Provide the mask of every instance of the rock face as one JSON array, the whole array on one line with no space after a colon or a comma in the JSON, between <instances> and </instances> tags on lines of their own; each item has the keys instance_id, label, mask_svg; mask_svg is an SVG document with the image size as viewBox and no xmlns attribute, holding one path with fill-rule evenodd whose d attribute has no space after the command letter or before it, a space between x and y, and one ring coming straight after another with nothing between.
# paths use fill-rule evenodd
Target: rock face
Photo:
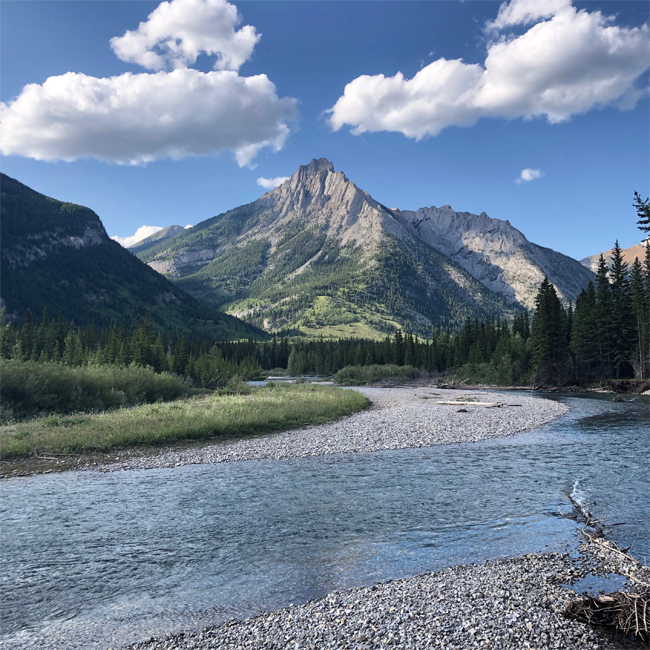
<instances>
[{"instance_id":1,"label":"rock face","mask_svg":"<svg viewBox=\"0 0 650 650\"><path fill-rule=\"evenodd\" d=\"M299 329L306 333L348 336L379 336L401 325L429 334L432 326L457 326L467 318L506 312L513 307L482 285L456 263L418 238L390 211L334 169L331 162L321 158L303 166L283 184L253 202L203 222L169 242L161 242L139 256L152 267L164 273L189 292L233 313L245 317L270 330Z\"/></svg>"},{"instance_id":2,"label":"rock face","mask_svg":"<svg viewBox=\"0 0 650 650\"><path fill-rule=\"evenodd\" d=\"M6 308L9 319L21 319L28 308L38 316L47 307L51 318L60 312L80 325L93 320L99 325L126 320L129 324L149 311L155 323L170 329L186 329L191 321L196 328L224 338L260 335L251 326L202 304L146 265L108 236L98 215L86 207L62 202L40 194L2 173L0 178L2 194L2 217L0 305Z\"/></svg>"},{"instance_id":3,"label":"rock face","mask_svg":"<svg viewBox=\"0 0 650 650\"><path fill-rule=\"evenodd\" d=\"M162 229L144 239L127 248L133 253L136 254L146 250L160 241L171 238L184 232L187 229L179 225L173 225Z\"/></svg>"},{"instance_id":4,"label":"rock face","mask_svg":"<svg viewBox=\"0 0 650 650\"><path fill-rule=\"evenodd\" d=\"M340 173L324 157L299 168L286 182L252 202L201 223L185 233L155 245L139 255L143 260L194 294L272 329L297 328L309 333L350 334L381 334L401 324L426 333L433 326L456 326L466 318L508 313L525 307L532 308L537 288L546 275L566 300L572 300L594 275L573 259L531 243L509 223L481 215L454 212L449 206L424 208L414 212L386 208Z\"/></svg>"},{"instance_id":5,"label":"rock face","mask_svg":"<svg viewBox=\"0 0 650 650\"><path fill-rule=\"evenodd\" d=\"M650 245L650 238L648 238L643 242L622 250L623 259L630 267L637 257L643 264L646 254L646 246ZM585 258L580 261L581 264L595 273L597 271L600 253ZM602 253L605 258L611 266L611 256L613 252L613 248Z\"/></svg>"},{"instance_id":6,"label":"rock face","mask_svg":"<svg viewBox=\"0 0 650 650\"><path fill-rule=\"evenodd\" d=\"M416 211L395 211L396 215L410 231L434 248L447 255L470 273L486 287L511 301L515 301L529 309L534 308L534 300L538 287L545 277L549 278L565 301L573 300L594 275L585 271L576 260L528 241L524 235L507 221L491 218L484 212L479 215L466 212L456 212L449 206L421 208Z\"/></svg>"}]
</instances>

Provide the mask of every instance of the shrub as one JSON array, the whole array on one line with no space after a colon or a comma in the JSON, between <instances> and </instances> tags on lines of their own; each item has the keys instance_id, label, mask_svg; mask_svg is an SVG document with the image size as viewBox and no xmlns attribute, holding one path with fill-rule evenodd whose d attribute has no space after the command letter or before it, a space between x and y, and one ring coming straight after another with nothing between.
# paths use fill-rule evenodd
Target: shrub
<instances>
[{"instance_id":1,"label":"shrub","mask_svg":"<svg viewBox=\"0 0 650 650\"><path fill-rule=\"evenodd\" d=\"M50 414L68 414L76 412L97 412L120 407L163 401L169 401L187 395L189 391L187 384L177 376L167 373L156 374L152 369L132 365L128 367L110 366L94 366L70 367L55 363L37 363L29 361L1 360L0 365L1 380L0 387L0 398L2 405L0 416L4 422L27 419Z\"/></svg>"},{"instance_id":2,"label":"shrub","mask_svg":"<svg viewBox=\"0 0 650 650\"><path fill-rule=\"evenodd\" d=\"M372 365L368 366L347 366L337 372L333 378L336 383L347 385L359 385L384 380L396 380L401 381L410 380L426 376L426 373L417 369L412 366L382 365Z\"/></svg>"}]
</instances>

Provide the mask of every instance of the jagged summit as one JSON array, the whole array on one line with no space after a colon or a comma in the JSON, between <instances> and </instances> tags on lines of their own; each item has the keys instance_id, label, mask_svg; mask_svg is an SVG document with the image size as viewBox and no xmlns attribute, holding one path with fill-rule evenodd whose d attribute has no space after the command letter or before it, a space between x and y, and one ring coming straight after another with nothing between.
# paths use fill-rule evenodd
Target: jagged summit
<instances>
[{"instance_id":1,"label":"jagged summit","mask_svg":"<svg viewBox=\"0 0 650 650\"><path fill-rule=\"evenodd\" d=\"M358 333L350 323L361 323L375 335L402 324L424 333L433 325L458 325L465 317L501 313L524 306L532 309L536 289L546 275L566 300L572 300L593 275L575 260L533 244L508 222L480 214L454 211L449 205L427 207L414 211L389 209L354 184L325 157L299 167L287 181L255 201L198 224L195 228L140 254L140 258L194 294L210 300L234 314L249 317L270 330L291 326L307 331L337 325L336 335Z\"/></svg>"},{"instance_id":2,"label":"jagged summit","mask_svg":"<svg viewBox=\"0 0 650 650\"><path fill-rule=\"evenodd\" d=\"M335 173L334 165L328 159L324 158L320 158L318 159L314 159L307 165L300 166L298 172L303 170L307 173L316 173L324 170L330 172Z\"/></svg>"}]
</instances>

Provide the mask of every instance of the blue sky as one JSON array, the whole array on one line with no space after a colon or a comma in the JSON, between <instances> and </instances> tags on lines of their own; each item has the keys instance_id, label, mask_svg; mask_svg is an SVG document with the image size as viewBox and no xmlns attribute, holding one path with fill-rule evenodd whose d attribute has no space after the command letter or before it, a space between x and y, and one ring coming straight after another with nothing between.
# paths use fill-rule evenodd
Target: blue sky
<instances>
[{"instance_id":1,"label":"blue sky","mask_svg":"<svg viewBox=\"0 0 650 650\"><path fill-rule=\"evenodd\" d=\"M180 89L179 120L192 121L193 110L203 119L225 94L250 93L250 109L224 107L218 117L201 125L212 139L183 124L174 137L186 139L174 160L150 148L171 135L154 130L156 105L149 85L138 90L144 103L110 118L74 118L64 144L49 141L61 103L53 103L51 92L27 96L23 87L71 72L99 79L131 73L147 81L157 69L143 67L144 54L162 51L138 40L109 43L148 19L158 2L119 2L3 1L1 26L2 82L0 101L5 102L2 171L47 195L89 206L100 215L110 235L131 236L139 227L193 224L254 199L266 191L256 181L289 175L315 157L325 157L381 203L404 209L443 205L509 220L532 241L579 258L610 248L617 237L624 248L640 241L632 205L633 190L649 195L649 120L647 62L639 64L648 33L637 31L649 21L647 2L573 3L563 0L536 0L533 16L526 0L502 5L498 2L235 2L243 21L234 30L250 24L259 34L221 44L221 72L211 73L216 56L169 55L163 65L177 76L193 70L227 77L228 85L208 88L195 100ZM550 48L560 61L555 71L535 70L541 77L529 88L502 77L488 95L483 83L487 48L522 36L546 38L542 30L565 15L563 38ZM599 54L568 49L592 46L593 38L566 38L567 30L580 29L579 20L598 30L613 29L629 52L627 58L610 61ZM276 145L255 146L256 156L233 144L234 132ZM436 106L421 116L414 83L424 86L425 99ZM276 86L244 87L246 79L263 74ZM67 111L76 87L67 84L61 91ZM521 181L523 169L540 170L539 178ZM155 158L147 163L123 164L130 156ZM596 85L619 88L603 99ZM38 122L32 115L29 100L38 105ZM140 132L138 121L146 109L146 125ZM597 24L598 12L613 19ZM503 100L505 91L522 96ZM448 72L439 90L432 86ZM388 82L400 71L405 79ZM459 93L466 90L473 98L467 101ZM21 95L23 104L11 105Z\"/></svg>"}]
</instances>

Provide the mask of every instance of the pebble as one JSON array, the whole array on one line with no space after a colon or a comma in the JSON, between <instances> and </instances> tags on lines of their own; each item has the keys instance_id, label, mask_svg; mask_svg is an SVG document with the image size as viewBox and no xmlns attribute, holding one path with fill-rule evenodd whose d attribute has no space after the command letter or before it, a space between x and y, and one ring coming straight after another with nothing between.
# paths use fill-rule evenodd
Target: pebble
<instances>
[{"instance_id":1,"label":"pebble","mask_svg":"<svg viewBox=\"0 0 650 650\"><path fill-rule=\"evenodd\" d=\"M407 650L491 648L497 650L545 649L582 650L640 648L638 644L624 637L565 618L562 614L565 601L575 594L562 584L569 584L590 573L630 572L613 552L604 550L596 544L586 544L578 557L567 553L530 554L519 557L488 561L483 564L455 566L442 571L351 590L333 592L322 598L239 621L233 621L198 632L186 632L125 646L125 650L239 650L248 648L309 650L378 650L386 648ZM647 567L641 568L645 581L650 573Z\"/></svg>"},{"instance_id":2,"label":"pebble","mask_svg":"<svg viewBox=\"0 0 650 650\"><path fill-rule=\"evenodd\" d=\"M356 389L371 400L372 406L368 409L325 425L314 426L228 443L214 443L187 449L172 449L153 455L127 457L117 462L102 465L99 469L105 471L175 467L185 465L268 459L284 460L289 458L318 456L331 454L375 452L380 450L428 447L443 444L475 442L492 438L500 438L540 427L558 418L569 410L564 404L549 400L505 393L435 389L431 388L389 388L361 387ZM438 401L501 402L501 408L487 408L483 406L463 404L463 412L459 413L454 405L440 405Z\"/></svg>"}]
</instances>

